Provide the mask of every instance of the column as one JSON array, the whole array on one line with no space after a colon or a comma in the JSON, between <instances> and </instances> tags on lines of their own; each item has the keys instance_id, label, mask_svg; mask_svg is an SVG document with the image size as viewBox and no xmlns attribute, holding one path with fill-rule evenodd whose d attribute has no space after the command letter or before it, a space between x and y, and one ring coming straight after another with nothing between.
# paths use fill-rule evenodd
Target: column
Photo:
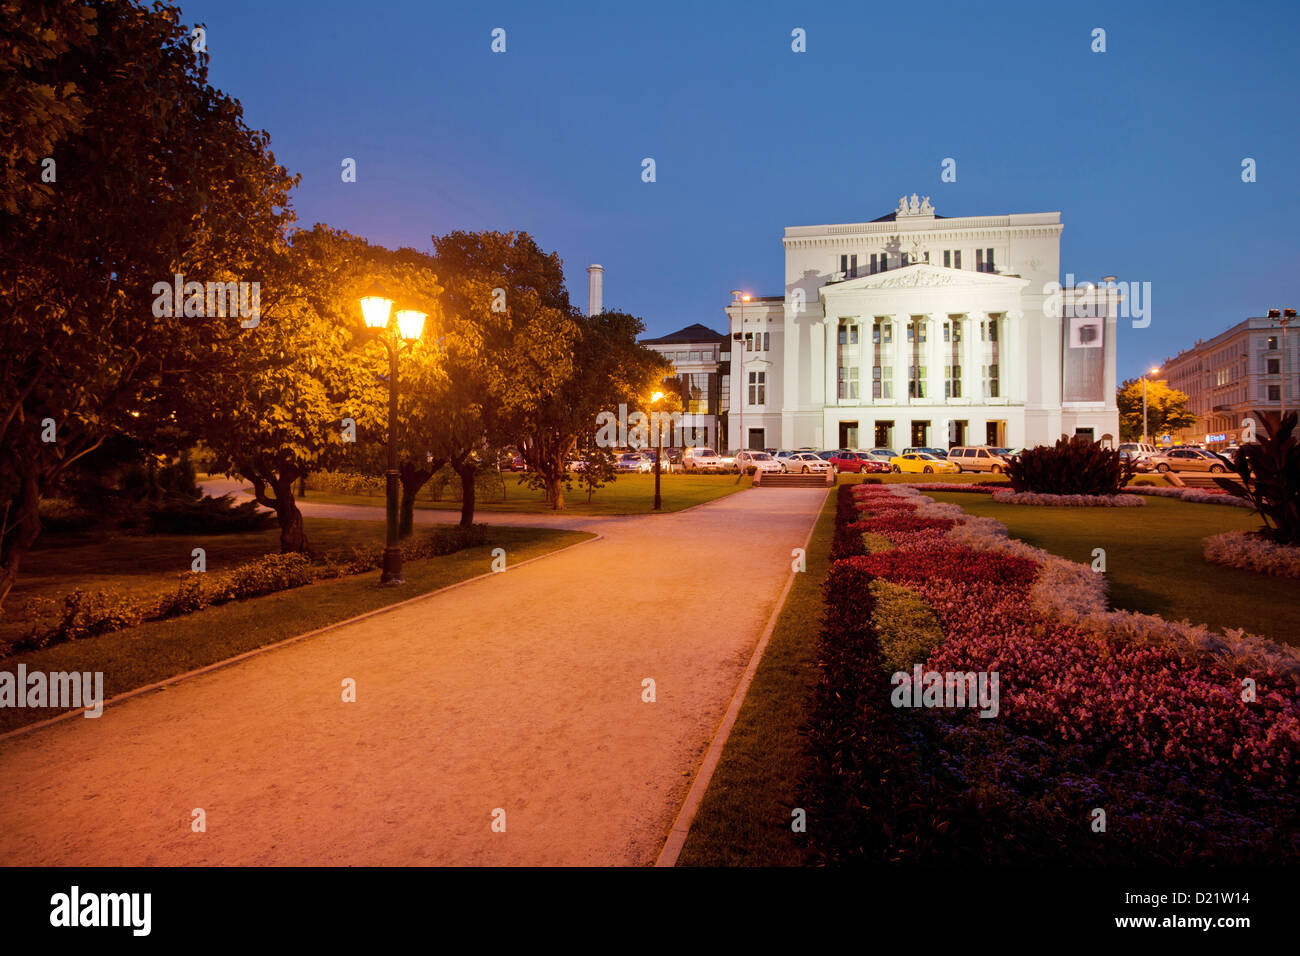
<instances>
[{"instance_id":1,"label":"column","mask_svg":"<svg viewBox=\"0 0 1300 956\"><path fill-rule=\"evenodd\" d=\"M824 321L812 324L808 327L809 339L809 348L805 367L806 373L809 377L808 400L814 407L819 404L818 396L824 393L823 377L824 373L824 362L822 358L825 348L824 340L827 328Z\"/></svg>"},{"instance_id":2,"label":"column","mask_svg":"<svg viewBox=\"0 0 1300 956\"><path fill-rule=\"evenodd\" d=\"M825 387L824 402L827 407L834 407L838 401L838 366L837 357L839 322L839 316L827 316L824 321L826 331L825 368Z\"/></svg>"},{"instance_id":3,"label":"column","mask_svg":"<svg viewBox=\"0 0 1300 956\"><path fill-rule=\"evenodd\" d=\"M1021 403L1026 402L1026 392L1025 383L1027 379L1026 348L1024 329L1024 314L1020 310L1007 311L1004 326L1000 331L1004 338L1003 344L1006 348L1007 358L1005 371L1007 382L1005 393L1009 401Z\"/></svg>"},{"instance_id":4,"label":"column","mask_svg":"<svg viewBox=\"0 0 1300 956\"><path fill-rule=\"evenodd\" d=\"M890 348L891 362L893 369L893 401L896 406L905 407L908 403L908 390L907 367L910 362L910 346L907 340L907 327L911 316L901 313L896 313L890 317L893 328L893 343ZM898 416L895 414L895 426L899 425Z\"/></svg>"},{"instance_id":5,"label":"column","mask_svg":"<svg viewBox=\"0 0 1300 956\"><path fill-rule=\"evenodd\" d=\"M976 403L983 401L981 375L981 323L986 319L983 311L976 310L967 313L966 326L963 331L965 338L963 345L963 395Z\"/></svg>"}]
</instances>

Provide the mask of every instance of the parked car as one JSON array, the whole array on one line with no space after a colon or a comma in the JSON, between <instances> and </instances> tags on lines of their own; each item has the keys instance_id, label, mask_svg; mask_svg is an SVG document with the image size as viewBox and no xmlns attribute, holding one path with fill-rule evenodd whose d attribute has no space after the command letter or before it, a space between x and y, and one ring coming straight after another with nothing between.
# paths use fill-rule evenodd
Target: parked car
<instances>
[{"instance_id":1,"label":"parked car","mask_svg":"<svg viewBox=\"0 0 1300 956\"><path fill-rule=\"evenodd\" d=\"M1146 473L1154 470L1150 459L1142 456L1139 450L1119 450L1121 458L1133 461L1135 471L1139 473Z\"/></svg>"},{"instance_id":2,"label":"parked car","mask_svg":"<svg viewBox=\"0 0 1300 956\"><path fill-rule=\"evenodd\" d=\"M921 453L929 454L942 459L946 459L948 455L948 450L944 449L929 447L911 447L903 449L902 455Z\"/></svg>"},{"instance_id":3,"label":"parked car","mask_svg":"<svg viewBox=\"0 0 1300 956\"><path fill-rule=\"evenodd\" d=\"M521 472L527 470L527 465L525 459L520 455L514 455L511 460L510 466L510 470L514 472Z\"/></svg>"},{"instance_id":4,"label":"parked car","mask_svg":"<svg viewBox=\"0 0 1300 956\"><path fill-rule=\"evenodd\" d=\"M928 452L915 451L905 453L892 459L891 464L893 473L922 473L926 474L937 473L959 473L958 466L947 459Z\"/></svg>"},{"instance_id":5,"label":"parked car","mask_svg":"<svg viewBox=\"0 0 1300 956\"><path fill-rule=\"evenodd\" d=\"M719 472L730 470L734 465L734 459L729 463L712 448L699 446L692 446L685 449L682 456L683 469L687 472Z\"/></svg>"},{"instance_id":6,"label":"parked car","mask_svg":"<svg viewBox=\"0 0 1300 956\"><path fill-rule=\"evenodd\" d=\"M1151 460L1156 470L1162 473L1184 471L1226 473L1230 467L1217 455L1204 449L1193 447L1171 448L1171 449L1154 455Z\"/></svg>"},{"instance_id":7,"label":"parked car","mask_svg":"<svg viewBox=\"0 0 1300 956\"><path fill-rule=\"evenodd\" d=\"M765 451L741 451L737 457L737 464L747 472L752 468L765 473L781 473L783 469L781 464L770 454Z\"/></svg>"},{"instance_id":8,"label":"parked car","mask_svg":"<svg viewBox=\"0 0 1300 956\"><path fill-rule=\"evenodd\" d=\"M615 472L635 472L643 470L642 465L647 459L643 453L635 452L630 452L619 456L615 462Z\"/></svg>"},{"instance_id":9,"label":"parked car","mask_svg":"<svg viewBox=\"0 0 1300 956\"><path fill-rule=\"evenodd\" d=\"M1118 449L1121 453L1130 453L1125 457L1133 457L1143 460L1149 459L1157 453L1155 446L1147 443L1133 442L1125 442L1119 444Z\"/></svg>"},{"instance_id":10,"label":"parked car","mask_svg":"<svg viewBox=\"0 0 1300 956\"><path fill-rule=\"evenodd\" d=\"M836 450L828 460L837 471L851 473L859 473L863 471L864 461L870 457L853 451L843 450Z\"/></svg>"},{"instance_id":11,"label":"parked car","mask_svg":"<svg viewBox=\"0 0 1300 956\"><path fill-rule=\"evenodd\" d=\"M795 453L781 462L786 472L803 474L814 473L825 473L832 470L834 466L827 460L810 451Z\"/></svg>"},{"instance_id":12,"label":"parked car","mask_svg":"<svg viewBox=\"0 0 1300 956\"><path fill-rule=\"evenodd\" d=\"M1001 453L1004 449L981 446L958 446L949 450L947 459L958 466L958 471L987 472L998 474L1005 472L1008 463Z\"/></svg>"},{"instance_id":13,"label":"parked car","mask_svg":"<svg viewBox=\"0 0 1300 956\"><path fill-rule=\"evenodd\" d=\"M868 450L867 454L873 457L884 461L888 464L893 458L898 456L898 453L890 448L879 447Z\"/></svg>"},{"instance_id":14,"label":"parked car","mask_svg":"<svg viewBox=\"0 0 1300 956\"><path fill-rule=\"evenodd\" d=\"M780 449L774 453L774 457L778 462L783 464L786 459L798 453L797 451L788 449Z\"/></svg>"}]
</instances>

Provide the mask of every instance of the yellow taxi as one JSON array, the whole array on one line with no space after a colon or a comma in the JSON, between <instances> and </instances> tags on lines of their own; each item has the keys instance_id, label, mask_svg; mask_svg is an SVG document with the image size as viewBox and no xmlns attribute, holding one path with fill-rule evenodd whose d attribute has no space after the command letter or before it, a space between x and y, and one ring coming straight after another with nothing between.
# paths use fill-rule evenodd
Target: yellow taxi
<instances>
[{"instance_id":1,"label":"yellow taxi","mask_svg":"<svg viewBox=\"0 0 1300 956\"><path fill-rule=\"evenodd\" d=\"M955 463L926 452L914 452L897 456L890 459L891 468L894 473L920 473L924 474L941 473L957 473L961 470Z\"/></svg>"}]
</instances>

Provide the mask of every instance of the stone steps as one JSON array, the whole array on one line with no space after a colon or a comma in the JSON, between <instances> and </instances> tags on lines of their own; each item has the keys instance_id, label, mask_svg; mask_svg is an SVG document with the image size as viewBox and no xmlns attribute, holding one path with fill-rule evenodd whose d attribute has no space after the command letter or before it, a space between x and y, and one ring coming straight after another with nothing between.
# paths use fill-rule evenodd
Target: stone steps
<instances>
[{"instance_id":1,"label":"stone steps","mask_svg":"<svg viewBox=\"0 0 1300 956\"><path fill-rule=\"evenodd\" d=\"M834 475L827 474L823 475L813 473L805 474L769 473L755 476L754 487L763 488L825 488L835 483Z\"/></svg>"}]
</instances>

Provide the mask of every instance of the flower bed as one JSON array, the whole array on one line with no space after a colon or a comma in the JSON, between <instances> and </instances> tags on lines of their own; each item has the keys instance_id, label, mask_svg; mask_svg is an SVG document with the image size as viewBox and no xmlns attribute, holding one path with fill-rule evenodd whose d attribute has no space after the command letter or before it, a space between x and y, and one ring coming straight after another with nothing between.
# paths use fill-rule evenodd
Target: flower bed
<instances>
[{"instance_id":1,"label":"flower bed","mask_svg":"<svg viewBox=\"0 0 1300 956\"><path fill-rule=\"evenodd\" d=\"M1003 503L1036 506L1071 507L1127 507L1144 506L1144 500L1138 496L1126 494L1108 495L1091 495L1073 494L1061 495L1027 492L993 491L994 500Z\"/></svg>"},{"instance_id":2,"label":"flower bed","mask_svg":"<svg viewBox=\"0 0 1300 956\"><path fill-rule=\"evenodd\" d=\"M1153 616L1107 611L1103 576L1005 536L1005 528L988 518L954 520L953 505L937 505L911 488L857 488L840 502L846 525L891 541L892 550L843 556L832 565L822 650L823 672L810 738L813 761L808 798L821 822L812 841L822 859L958 859L963 862L1248 862L1300 860L1300 796L1295 785L1300 759L1300 652L1238 631L1220 635ZM922 663L928 671L997 672L1001 680L999 717L985 720L964 709L892 709L883 668L931 647ZM896 621L919 619L915 610L888 609L881 583L925 601L942 626L943 640L900 637ZM1107 810L1109 836L1092 832L1087 823L1094 807ZM1243 677L1254 680L1256 699L1243 701Z\"/></svg>"},{"instance_id":3,"label":"flower bed","mask_svg":"<svg viewBox=\"0 0 1300 956\"><path fill-rule=\"evenodd\" d=\"M1204 538L1204 557L1210 562L1281 577L1300 578L1300 547L1286 546L1246 532L1233 531Z\"/></svg>"},{"instance_id":4,"label":"flower bed","mask_svg":"<svg viewBox=\"0 0 1300 956\"><path fill-rule=\"evenodd\" d=\"M1226 492L1192 488L1157 487L1135 486L1130 485L1126 490L1135 494L1175 498L1188 502L1235 506L1252 509L1251 503Z\"/></svg>"}]
</instances>

